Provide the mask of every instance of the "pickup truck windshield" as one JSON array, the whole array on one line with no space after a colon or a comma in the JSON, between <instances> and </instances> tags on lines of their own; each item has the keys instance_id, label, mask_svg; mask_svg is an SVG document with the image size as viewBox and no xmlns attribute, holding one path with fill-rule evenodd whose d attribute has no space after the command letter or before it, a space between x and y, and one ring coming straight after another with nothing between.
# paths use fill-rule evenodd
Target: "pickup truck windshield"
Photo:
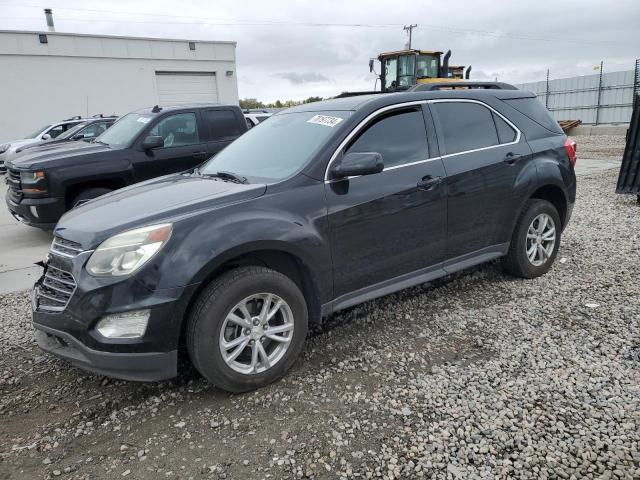
<instances>
[{"instance_id":1,"label":"pickup truck windshield","mask_svg":"<svg viewBox=\"0 0 640 480\"><path fill-rule=\"evenodd\" d=\"M129 113L118 120L107 130L96 138L95 142L108 144L109 146L120 147L128 146L149 123L152 119L152 116L134 113Z\"/></svg>"},{"instance_id":2,"label":"pickup truck windshield","mask_svg":"<svg viewBox=\"0 0 640 480\"><path fill-rule=\"evenodd\" d=\"M268 121L259 124L237 139L200 168L201 174L214 174L221 171L231 172L255 182L263 182L271 183L286 179L302 169L327 139L339 128L340 124L351 113L346 111L331 111L327 112L309 112L287 113L271 116Z\"/></svg>"}]
</instances>

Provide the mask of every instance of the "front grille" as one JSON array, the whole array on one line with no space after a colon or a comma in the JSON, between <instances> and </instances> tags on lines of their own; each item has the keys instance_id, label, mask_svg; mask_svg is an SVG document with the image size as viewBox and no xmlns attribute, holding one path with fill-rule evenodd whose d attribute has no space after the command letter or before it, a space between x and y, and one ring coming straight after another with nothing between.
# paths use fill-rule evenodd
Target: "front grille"
<instances>
[{"instance_id":1,"label":"front grille","mask_svg":"<svg viewBox=\"0 0 640 480\"><path fill-rule=\"evenodd\" d=\"M63 238L55 235L50 249L52 253L57 254L68 257L74 257L83 251L81 244Z\"/></svg>"},{"instance_id":2,"label":"front grille","mask_svg":"<svg viewBox=\"0 0 640 480\"><path fill-rule=\"evenodd\" d=\"M10 199L15 203L19 203L23 196L21 185L20 172L15 170L9 169L7 176L7 183L9 187L9 191Z\"/></svg>"},{"instance_id":3,"label":"front grille","mask_svg":"<svg viewBox=\"0 0 640 480\"><path fill-rule=\"evenodd\" d=\"M36 288L35 292L37 308L40 310L58 312L65 309L76 288L76 283L71 273L51 265L47 265L45 274L40 284Z\"/></svg>"}]
</instances>

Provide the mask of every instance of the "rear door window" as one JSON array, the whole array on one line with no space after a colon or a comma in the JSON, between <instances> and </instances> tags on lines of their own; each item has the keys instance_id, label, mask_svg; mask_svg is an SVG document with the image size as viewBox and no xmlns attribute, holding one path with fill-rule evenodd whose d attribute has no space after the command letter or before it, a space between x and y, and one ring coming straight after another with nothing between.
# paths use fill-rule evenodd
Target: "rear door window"
<instances>
[{"instance_id":1,"label":"rear door window","mask_svg":"<svg viewBox=\"0 0 640 480\"><path fill-rule=\"evenodd\" d=\"M426 130L422 111L418 109L410 109L393 112L377 118L347 149L347 153L356 152L360 153L367 152L376 152L382 155L385 168L423 160L429 158Z\"/></svg>"},{"instance_id":2,"label":"rear door window","mask_svg":"<svg viewBox=\"0 0 640 480\"><path fill-rule=\"evenodd\" d=\"M442 142L441 148L445 154L453 154L498 145L499 141L491 110L477 103L465 102L436 102L432 104L441 128Z\"/></svg>"},{"instance_id":3,"label":"rear door window","mask_svg":"<svg viewBox=\"0 0 640 480\"><path fill-rule=\"evenodd\" d=\"M203 112L203 118L208 130L209 136L209 140L226 140L233 139L241 134L235 113L231 110L207 110Z\"/></svg>"}]
</instances>

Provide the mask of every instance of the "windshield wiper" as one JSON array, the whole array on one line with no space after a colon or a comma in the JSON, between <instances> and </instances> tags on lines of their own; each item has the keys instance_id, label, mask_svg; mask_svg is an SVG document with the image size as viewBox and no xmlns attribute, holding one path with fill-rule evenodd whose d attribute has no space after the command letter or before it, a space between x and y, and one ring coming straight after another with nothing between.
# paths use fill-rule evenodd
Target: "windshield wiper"
<instances>
[{"instance_id":1,"label":"windshield wiper","mask_svg":"<svg viewBox=\"0 0 640 480\"><path fill-rule=\"evenodd\" d=\"M95 139L90 142L95 143L97 143L102 144L107 146L111 146L108 143Z\"/></svg>"},{"instance_id":2,"label":"windshield wiper","mask_svg":"<svg viewBox=\"0 0 640 480\"><path fill-rule=\"evenodd\" d=\"M215 173L203 173L198 171L198 174L205 176L221 178L221 179L229 181L236 183L245 184L249 183L246 177L239 175L229 171L219 171Z\"/></svg>"}]
</instances>

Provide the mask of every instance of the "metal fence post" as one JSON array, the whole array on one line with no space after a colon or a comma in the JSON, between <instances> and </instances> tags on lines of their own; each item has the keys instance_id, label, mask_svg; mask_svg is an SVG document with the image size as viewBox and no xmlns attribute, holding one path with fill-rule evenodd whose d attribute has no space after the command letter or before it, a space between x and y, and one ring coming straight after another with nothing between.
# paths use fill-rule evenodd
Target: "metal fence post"
<instances>
[{"instance_id":1,"label":"metal fence post","mask_svg":"<svg viewBox=\"0 0 640 480\"><path fill-rule=\"evenodd\" d=\"M550 73L549 69L547 69L546 78L546 90L545 101L545 105L548 110L549 107L549 92L550 94L549 79Z\"/></svg>"},{"instance_id":2,"label":"metal fence post","mask_svg":"<svg viewBox=\"0 0 640 480\"><path fill-rule=\"evenodd\" d=\"M636 59L635 62L634 77L633 92L632 101L632 105L634 104L636 96L640 87L640 59Z\"/></svg>"},{"instance_id":3,"label":"metal fence post","mask_svg":"<svg viewBox=\"0 0 640 480\"><path fill-rule=\"evenodd\" d=\"M595 121L595 125L599 125L599 117L601 102L602 83L603 81L603 61L601 61L600 66L599 82L598 84L597 99L596 112Z\"/></svg>"}]
</instances>

